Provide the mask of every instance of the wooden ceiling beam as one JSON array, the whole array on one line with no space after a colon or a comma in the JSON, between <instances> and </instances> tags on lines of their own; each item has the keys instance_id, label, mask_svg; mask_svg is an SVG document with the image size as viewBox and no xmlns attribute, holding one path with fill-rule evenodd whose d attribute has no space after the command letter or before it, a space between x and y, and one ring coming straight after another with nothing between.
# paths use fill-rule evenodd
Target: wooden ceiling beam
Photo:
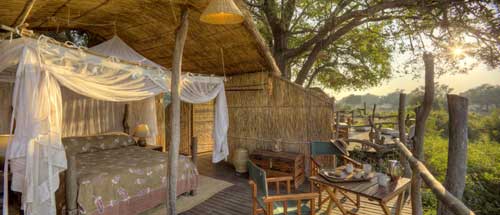
<instances>
[{"instance_id":1,"label":"wooden ceiling beam","mask_svg":"<svg viewBox=\"0 0 500 215\"><path fill-rule=\"evenodd\" d=\"M51 16L48 17L53 17L57 15L60 11L61 10L67 6L67 4L68 4L73 0L66 0L63 4L54 11ZM39 27L40 27L46 23L47 23L48 19L46 19L46 20L42 22L38 25L36 26Z\"/></svg>"},{"instance_id":2,"label":"wooden ceiling beam","mask_svg":"<svg viewBox=\"0 0 500 215\"><path fill-rule=\"evenodd\" d=\"M25 5L22 11L21 12L16 18L14 22L11 26L14 27L16 27L24 24L32 9L36 1L37 0L28 0Z\"/></svg>"}]
</instances>

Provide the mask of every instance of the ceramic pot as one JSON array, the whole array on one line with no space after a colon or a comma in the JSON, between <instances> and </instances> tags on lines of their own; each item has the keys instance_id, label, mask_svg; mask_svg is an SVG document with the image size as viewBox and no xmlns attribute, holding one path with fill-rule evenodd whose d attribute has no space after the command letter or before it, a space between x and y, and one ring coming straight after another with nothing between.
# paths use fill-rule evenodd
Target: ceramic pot
<instances>
[{"instance_id":1,"label":"ceramic pot","mask_svg":"<svg viewBox=\"0 0 500 215\"><path fill-rule=\"evenodd\" d=\"M244 148L237 148L234 152L233 162L236 172L241 173L245 173L248 171L247 168L247 162L249 158L248 154L248 150Z\"/></svg>"}]
</instances>

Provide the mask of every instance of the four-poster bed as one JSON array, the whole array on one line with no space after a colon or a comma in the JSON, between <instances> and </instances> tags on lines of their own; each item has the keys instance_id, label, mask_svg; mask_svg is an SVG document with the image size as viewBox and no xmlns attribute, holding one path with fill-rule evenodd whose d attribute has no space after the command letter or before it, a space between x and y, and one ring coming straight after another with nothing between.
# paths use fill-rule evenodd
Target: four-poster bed
<instances>
[{"instance_id":1,"label":"four-poster bed","mask_svg":"<svg viewBox=\"0 0 500 215\"><path fill-rule=\"evenodd\" d=\"M71 154L64 150L61 140L63 112L61 90L62 86L77 94L99 100L114 102L128 102L131 108L138 105L142 119L138 119L135 123L146 123L156 128L156 111L145 111L140 107L147 106L154 107L154 103L148 102L157 94L170 91L168 84L171 75L161 66L143 66L139 64L133 65L117 58L123 56L114 56L107 58L85 51L78 47L69 48L61 46L48 37L41 36L38 40L23 38L0 42L0 71L12 71L14 82L11 130L16 129L6 156L10 161L13 174L12 189L23 193L23 209L29 214L55 214L55 202L54 193L59 186L59 174L67 168L66 157ZM215 146L213 162L217 162L225 158L228 154L226 137L227 127L227 108L225 102L223 79L215 77L205 77L185 74L181 77L182 85L180 92L181 100L193 103L201 103L216 98L216 110L214 132ZM85 173L82 165L77 168L78 181L82 186L82 178ZM127 47L124 43L118 43L121 53L130 54L125 51ZM94 205L113 204L110 200L105 203L93 201ZM183 172L191 164L183 162ZM111 144L107 145L100 143L102 149L108 149ZM187 174L180 174L180 181ZM166 168L161 171L165 178ZM107 49L100 49L102 55ZM114 150L104 150L108 153ZM178 185L178 179L174 185ZM188 192L194 188L188 188Z\"/></svg>"}]
</instances>

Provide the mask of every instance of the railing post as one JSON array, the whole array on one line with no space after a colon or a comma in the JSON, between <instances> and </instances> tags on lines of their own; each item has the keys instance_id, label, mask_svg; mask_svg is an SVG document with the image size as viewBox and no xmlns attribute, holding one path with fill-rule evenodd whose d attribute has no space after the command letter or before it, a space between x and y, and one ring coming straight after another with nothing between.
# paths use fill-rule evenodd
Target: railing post
<instances>
[{"instance_id":1,"label":"railing post","mask_svg":"<svg viewBox=\"0 0 500 215\"><path fill-rule=\"evenodd\" d=\"M335 138L336 140L339 139L340 135L339 134L340 130L339 126L340 120L340 114L337 110L336 115L335 130Z\"/></svg>"},{"instance_id":2,"label":"railing post","mask_svg":"<svg viewBox=\"0 0 500 215\"><path fill-rule=\"evenodd\" d=\"M423 163L414 156L407 147L400 142L395 140L397 146L408 160L412 168L414 174L418 174L432 191L436 196L438 200L446 205L454 214L459 215L474 215L475 213L466 206L461 200L457 198L446 189L430 172Z\"/></svg>"},{"instance_id":3,"label":"railing post","mask_svg":"<svg viewBox=\"0 0 500 215\"><path fill-rule=\"evenodd\" d=\"M405 145L407 145L406 127L405 118L406 112L405 114L406 100L406 94L402 93L400 93L399 101L398 118L399 138L401 142ZM404 176L407 177L411 177L412 173L411 169L408 162L406 158L401 153L401 156L400 154L402 166L404 167Z\"/></svg>"}]
</instances>

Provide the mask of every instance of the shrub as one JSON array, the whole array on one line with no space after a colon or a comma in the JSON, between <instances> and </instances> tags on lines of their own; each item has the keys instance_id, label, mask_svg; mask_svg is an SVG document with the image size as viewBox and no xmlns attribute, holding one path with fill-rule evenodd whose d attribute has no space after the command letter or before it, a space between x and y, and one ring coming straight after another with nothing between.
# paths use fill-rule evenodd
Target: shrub
<instances>
[{"instance_id":1,"label":"shrub","mask_svg":"<svg viewBox=\"0 0 500 215\"><path fill-rule=\"evenodd\" d=\"M478 214L500 214L500 180L500 144L493 142L478 142L474 143L470 143L468 149L468 158L466 184L463 200L465 204ZM448 140L438 136L426 136L425 145L426 165L438 180L443 182L445 178L447 166ZM435 199L427 196L424 201L424 206L429 212L436 208Z\"/></svg>"}]
</instances>

